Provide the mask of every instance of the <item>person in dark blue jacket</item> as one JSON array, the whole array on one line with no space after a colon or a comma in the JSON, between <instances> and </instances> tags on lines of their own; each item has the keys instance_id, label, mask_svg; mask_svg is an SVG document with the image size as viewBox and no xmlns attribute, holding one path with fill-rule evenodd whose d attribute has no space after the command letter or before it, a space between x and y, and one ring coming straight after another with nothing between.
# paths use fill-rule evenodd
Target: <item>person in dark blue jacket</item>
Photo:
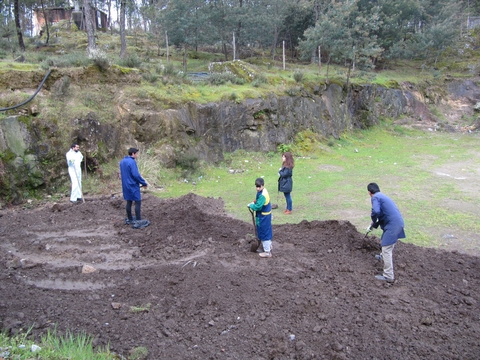
<instances>
[{"instance_id":1,"label":"person in dark blue jacket","mask_svg":"<svg viewBox=\"0 0 480 360\"><path fill-rule=\"evenodd\" d=\"M286 200L286 209L284 210L284 214L288 215L292 213L292 202L291 193L293 189L293 182L292 175L293 177L294 160L292 155L289 151L282 154L282 166L279 170L278 189L279 192L283 192Z\"/></svg>"},{"instance_id":2,"label":"person in dark blue jacket","mask_svg":"<svg viewBox=\"0 0 480 360\"><path fill-rule=\"evenodd\" d=\"M260 257L267 258L272 257L271 251L272 237L273 237L272 230L272 219L270 198L267 190L264 185L264 178L257 178L255 181L255 185L257 192L255 202L246 205L251 209L256 212L256 223L258 239L261 241L264 252L260 253Z\"/></svg>"},{"instance_id":3,"label":"person in dark blue jacket","mask_svg":"<svg viewBox=\"0 0 480 360\"><path fill-rule=\"evenodd\" d=\"M374 228L380 226L383 231L381 239L382 253L375 257L380 260L383 259L384 265L383 275L376 275L376 279L390 282L394 282L393 255L393 249L398 239L406 237L404 230L404 221L400 212L395 203L387 196L380 192L379 186L375 183L370 183L367 187L371 200L372 207L371 212L371 224L367 229L368 233Z\"/></svg>"},{"instance_id":4,"label":"person in dark blue jacket","mask_svg":"<svg viewBox=\"0 0 480 360\"><path fill-rule=\"evenodd\" d=\"M141 220L141 201L140 186L147 187L147 183L140 174L137 167L136 160L139 150L135 148L130 148L128 151L128 156L125 156L120 162L120 173L122 184L123 198L127 201L126 206L126 211L127 215L126 224L132 224L136 221ZM135 202L135 220L132 215L132 203Z\"/></svg>"}]
</instances>

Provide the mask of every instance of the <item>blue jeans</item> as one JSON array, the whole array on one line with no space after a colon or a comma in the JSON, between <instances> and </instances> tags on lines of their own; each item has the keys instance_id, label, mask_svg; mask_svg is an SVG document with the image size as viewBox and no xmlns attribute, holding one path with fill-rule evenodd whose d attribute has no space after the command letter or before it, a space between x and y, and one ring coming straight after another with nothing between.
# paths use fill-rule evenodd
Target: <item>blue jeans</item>
<instances>
[{"instance_id":1,"label":"blue jeans","mask_svg":"<svg viewBox=\"0 0 480 360\"><path fill-rule=\"evenodd\" d=\"M286 209L290 211L292 211L292 202L291 193L289 192L285 192L284 194L286 201Z\"/></svg>"}]
</instances>

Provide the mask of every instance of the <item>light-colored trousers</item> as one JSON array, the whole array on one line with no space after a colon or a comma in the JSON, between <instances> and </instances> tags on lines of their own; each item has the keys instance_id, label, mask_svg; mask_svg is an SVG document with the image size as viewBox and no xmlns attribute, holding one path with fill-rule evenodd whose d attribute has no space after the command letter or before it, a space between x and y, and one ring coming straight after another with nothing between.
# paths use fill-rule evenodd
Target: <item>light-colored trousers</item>
<instances>
[{"instance_id":1,"label":"light-colored trousers","mask_svg":"<svg viewBox=\"0 0 480 360\"><path fill-rule=\"evenodd\" d=\"M393 250L395 246L395 244L391 244L393 245L386 246L382 246L382 256L384 263L384 265L383 276L389 279L394 279L393 260Z\"/></svg>"}]
</instances>

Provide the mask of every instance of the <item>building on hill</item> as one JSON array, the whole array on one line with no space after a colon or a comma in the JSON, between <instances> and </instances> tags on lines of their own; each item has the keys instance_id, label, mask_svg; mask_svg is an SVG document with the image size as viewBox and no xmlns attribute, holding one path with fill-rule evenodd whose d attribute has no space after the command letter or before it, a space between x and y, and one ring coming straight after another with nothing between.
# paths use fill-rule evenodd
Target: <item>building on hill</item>
<instances>
[{"instance_id":1,"label":"building on hill","mask_svg":"<svg viewBox=\"0 0 480 360\"><path fill-rule=\"evenodd\" d=\"M74 7L76 8L54 7L38 8L34 10L34 29L33 36L40 36L44 30L45 22L44 12L45 14L49 25L57 23L64 20L70 21L76 24L79 29L85 31L86 28L85 23L85 17L83 11L83 7L79 6ZM108 27L108 17L106 13L92 6L92 17L96 30L105 31Z\"/></svg>"}]
</instances>

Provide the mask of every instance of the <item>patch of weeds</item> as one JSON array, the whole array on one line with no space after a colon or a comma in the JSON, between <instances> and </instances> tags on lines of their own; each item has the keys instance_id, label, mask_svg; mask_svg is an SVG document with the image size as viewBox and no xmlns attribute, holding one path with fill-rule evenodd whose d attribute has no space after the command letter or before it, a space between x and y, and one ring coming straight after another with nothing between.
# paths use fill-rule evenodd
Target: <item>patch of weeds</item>
<instances>
[{"instance_id":1,"label":"patch of weeds","mask_svg":"<svg viewBox=\"0 0 480 360\"><path fill-rule=\"evenodd\" d=\"M312 151L314 147L319 141L319 135L314 132L310 130L306 130L296 134L295 140L295 145L297 149L304 152L308 152Z\"/></svg>"},{"instance_id":2,"label":"patch of weeds","mask_svg":"<svg viewBox=\"0 0 480 360\"><path fill-rule=\"evenodd\" d=\"M181 176L184 178L188 178L192 176L197 173L200 167L200 160L197 154L186 154L184 155L179 157L176 161L176 166L181 169Z\"/></svg>"},{"instance_id":3,"label":"patch of weeds","mask_svg":"<svg viewBox=\"0 0 480 360\"><path fill-rule=\"evenodd\" d=\"M146 303L148 304L137 306L131 306L130 308L130 312L136 313L145 312L149 312L151 305L150 303Z\"/></svg>"},{"instance_id":4,"label":"patch of weeds","mask_svg":"<svg viewBox=\"0 0 480 360\"><path fill-rule=\"evenodd\" d=\"M174 63L167 63L167 64L163 69L163 75L168 76L174 76L178 73L177 72L173 64Z\"/></svg>"},{"instance_id":5,"label":"patch of weeds","mask_svg":"<svg viewBox=\"0 0 480 360\"><path fill-rule=\"evenodd\" d=\"M258 87L262 84L268 83L268 79L265 74L261 73L260 74L256 74L253 81L252 82L252 86L254 87Z\"/></svg>"},{"instance_id":6,"label":"patch of weeds","mask_svg":"<svg viewBox=\"0 0 480 360\"><path fill-rule=\"evenodd\" d=\"M101 71L103 71L107 70L110 66L110 62L105 51L102 50L97 48L97 49L90 50L90 52L88 56L92 61L95 66Z\"/></svg>"},{"instance_id":7,"label":"patch of weeds","mask_svg":"<svg viewBox=\"0 0 480 360\"><path fill-rule=\"evenodd\" d=\"M292 87L285 90L286 94L293 97L294 96L299 96L301 92L301 89L298 87Z\"/></svg>"},{"instance_id":8,"label":"patch of weeds","mask_svg":"<svg viewBox=\"0 0 480 360\"><path fill-rule=\"evenodd\" d=\"M121 66L123 67L134 68L140 68L142 64L142 62L140 58L135 54L131 55L129 55L122 59L119 59L117 63Z\"/></svg>"},{"instance_id":9,"label":"patch of weeds","mask_svg":"<svg viewBox=\"0 0 480 360\"><path fill-rule=\"evenodd\" d=\"M279 144L277 147L278 152L280 153L291 152L293 147L292 144Z\"/></svg>"},{"instance_id":10,"label":"patch of weeds","mask_svg":"<svg viewBox=\"0 0 480 360\"><path fill-rule=\"evenodd\" d=\"M260 110L262 111L259 111L253 114L253 118L256 120L265 120L267 116L267 114L264 110Z\"/></svg>"},{"instance_id":11,"label":"patch of weeds","mask_svg":"<svg viewBox=\"0 0 480 360\"><path fill-rule=\"evenodd\" d=\"M152 73L148 71L142 74L143 79L149 82L150 83L154 83L159 79L159 75L155 73Z\"/></svg>"},{"instance_id":12,"label":"patch of weeds","mask_svg":"<svg viewBox=\"0 0 480 360\"><path fill-rule=\"evenodd\" d=\"M89 66L92 60L88 57L86 53L82 52L76 52L72 53L66 54L59 56L54 56L46 58L41 64L42 69L48 69L52 67L57 67L61 68L74 67Z\"/></svg>"},{"instance_id":13,"label":"patch of weeds","mask_svg":"<svg viewBox=\"0 0 480 360\"><path fill-rule=\"evenodd\" d=\"M299 70L295 70L293 74L293 77L296 83L300 83L302 82L304 78L304 74L303 72Z\"/></svg>"},{"instance_id":14,"label":"patch of weeds","mask_svg":"<svg viewBox=\"0 0 480 360\"><path fill-rule=\"evenodd\" d=\"M147 359L148 354L148 350L146 347L140 346L142 347L137 347L129 351L129 360L142 360Z\"/></svg>"},{"instance_id":15,"label":"patch of weeds","mask_svg":"<svg viewBox=\"0 0 480 360\"><path fill-rule=\"evenodd\" d=\"M85 92L83 95L83 104L88 108L95 108L97 105L97 96L93 93L89 92Z\"/></svg>"},{"instance_id":16,"label":"patch of weeds","mask_svg":"<svg viewBox=\"0 0 480 360\"><path fill-rule=\"evenodd\" d=\"M218 86L219 85L223 85L229 82L233 84L235 84L242 85L245 81L235 76L234 74L230 73L212 73L208 80L210 84Z\"/></svg>"},{"instance_id":17,"label":"patch of weeds","mask_svg":"<svg viewBox=\"0 0 480 360\"><path fill-rule=\"evenodd\" d=\"M137 97L141 99L147 99L149 96L149 94L147 90L140 88L138 88L136 94L137 92Z\"/></svg>"},{"instance_id":18,"label":"patch of weeds","mask_svg":"<svg viewBox=\"0 0 480 360\"><path fill-rule=\"evenodd\" d=\"M69 76L63 76L63 77L54 83L52 87L52 94L56 97L62 97L67 95L68 94L68 90L70 86L71 81Z\"/></svg>"}]
</instances>

